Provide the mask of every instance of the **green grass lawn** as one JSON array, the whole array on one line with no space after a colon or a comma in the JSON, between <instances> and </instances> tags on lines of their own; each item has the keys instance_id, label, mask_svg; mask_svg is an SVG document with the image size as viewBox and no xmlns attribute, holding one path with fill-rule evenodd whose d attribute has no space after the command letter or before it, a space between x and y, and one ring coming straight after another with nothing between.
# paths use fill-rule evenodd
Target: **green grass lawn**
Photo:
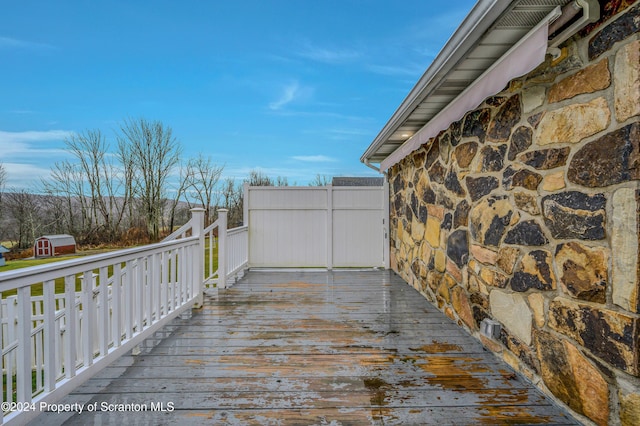
<instances>
[{"instance_id":1,"label":"green grass lawn","mask_svg":"<svg viewBox=\"0 0 640 426\"><path fill-rule=\"evenodd\" d=\"M107 251L114 251L101 249L102 250L92 250L80 252L74 255L63 256L48 258L35 258L12 260L7 262L6 266L0 266L0 273L8 271L62 261L84 256L101 253ZM31 296L41 296L43 293L43 285L41 283L32 285L31 290ZM65 286L63 277L55 279L55 293L63 293ZM209 273L209 267L208 263L209 255L209 244L207 239L205 250L204 264L206 277ZM214 249L213 264L213 270L217 270L217 245ZM17 294L16 289L2 293L2 298ZM76 278L76 291L81 291L81 281L79 277ZM110 276L113 271L113 267L110 266L108 270ZM97 273L96 269L94 272Z\"/></svg>"},{"instance_id":2,"label":"green grass lawn","mask_svg":"<svg viewBox=\"0 0 640 426\"><path fill-rule=\"evenodd\" d=\"M80 256L60 256L62 257L42 258L36 259L32 258L24 259L11 260L7 261L5 266L0 266L0 272L5 272L18 269L26 268L28 267L57 262L61 261L75 258Z\"/></svg>"}]
</instances>

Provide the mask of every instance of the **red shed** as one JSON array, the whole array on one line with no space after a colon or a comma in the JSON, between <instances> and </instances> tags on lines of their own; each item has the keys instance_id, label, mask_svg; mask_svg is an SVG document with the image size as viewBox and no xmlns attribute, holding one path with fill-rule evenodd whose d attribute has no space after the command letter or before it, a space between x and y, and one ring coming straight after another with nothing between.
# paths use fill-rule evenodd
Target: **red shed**
<instances>
[{"instance_id":1,"label":"red shed","mask_svg":"<svg viewBox=\"0 0 640 426\"><path fill-rule=\"evenodd\" d=\"M57 255L75 253L76 251L76 243L73 236L65 234L61 234L57 235L40 236L34 243L34 255L36 258L56 256Z\"/></svg>"}]
</instances>

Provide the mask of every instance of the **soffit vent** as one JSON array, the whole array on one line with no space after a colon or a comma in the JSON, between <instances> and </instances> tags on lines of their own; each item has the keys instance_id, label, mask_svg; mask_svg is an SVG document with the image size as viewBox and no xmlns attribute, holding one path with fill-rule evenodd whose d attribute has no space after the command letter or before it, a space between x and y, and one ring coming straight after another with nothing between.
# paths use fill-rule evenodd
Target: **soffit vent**
<instances>
[{"instance_id":1,"label":"soffit vent","mask_svg":"<svg viewBox=\"0 0 640 426\"><path fill-rule=\"evenodd\" d=\"M570 0L527 0L518 2L515 6L501 17L496 23L494 28L531 28L546 17L551 9L557 6L565 6Z\"/></svg>"}]
</instances>

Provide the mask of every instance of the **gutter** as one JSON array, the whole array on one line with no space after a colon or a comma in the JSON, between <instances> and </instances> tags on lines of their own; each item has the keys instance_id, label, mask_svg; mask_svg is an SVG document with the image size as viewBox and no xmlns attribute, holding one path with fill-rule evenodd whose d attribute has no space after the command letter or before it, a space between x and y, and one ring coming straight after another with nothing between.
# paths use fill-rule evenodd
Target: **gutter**
<instances>
[{"instance_id":1,"label":"gutter","mask_svg":"<svg viewBox=\"0 0 640 426\"><path fill-rule=\"evenodd\" d=\"M370 163L369 159L367 158L362 159L361 157L361 162L363 162L365 166L366 166L374 170L379 173L382 173L379 167L377 167Z\"/></svg>"}]
</instances>

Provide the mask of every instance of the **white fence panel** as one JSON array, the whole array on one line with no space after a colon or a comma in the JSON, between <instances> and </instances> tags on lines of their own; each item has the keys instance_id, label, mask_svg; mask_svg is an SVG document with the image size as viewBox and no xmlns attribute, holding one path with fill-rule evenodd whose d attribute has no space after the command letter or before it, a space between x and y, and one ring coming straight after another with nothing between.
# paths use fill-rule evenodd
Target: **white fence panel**
<instances>
[{"instance_id":1,"label":"white fence panel","mask_svg":"<svg viewBox=\"0 0 640 426\"><path fill-rule=\"evenodd\" d=\"M379 211L371 210L334 210L333 215L333 267L356 267L383 266L383 247L384 241L382 229L382 218Z\"/></svg>"},{"instance_id":2,"label":"white fence panel","mask_svg":"<svg viewBox=\"0 0 640 426\"><path fill-rule=\"evenodd\" d=\"M248 187L245 194L246 212L249 219L249 267L386 267L385 248L387 242L385 224L387 200L385 187L338 187L326 186L309 188L293 187Z\"/></svg>"},{"instance_id":3,"label":"white fence panel","mask_svg":"<svg viewBox=\"0 0 640 426\"><path fill-rule=\"evenodd\" d=\"M250 266L255 267L299 267L303 266L312 267L325 267L327 262L327 236L326 232L327 220L325 210L255 210L250 212L249 222L250 250Z\"/></svg>"}]
</instances>

